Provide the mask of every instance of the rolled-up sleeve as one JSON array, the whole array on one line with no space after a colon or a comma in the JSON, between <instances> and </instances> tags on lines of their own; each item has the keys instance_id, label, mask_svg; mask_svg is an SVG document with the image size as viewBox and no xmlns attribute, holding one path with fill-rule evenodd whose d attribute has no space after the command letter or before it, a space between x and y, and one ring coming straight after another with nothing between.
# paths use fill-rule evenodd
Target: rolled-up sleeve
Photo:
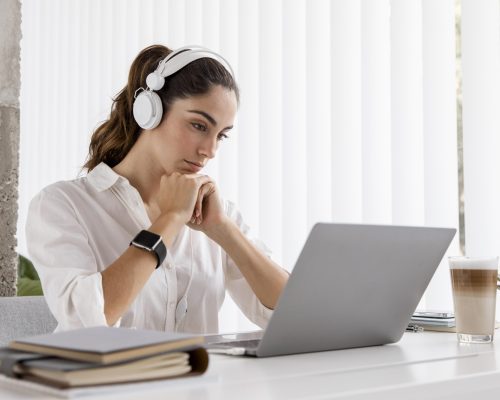
<instances>
[{"instance_id":1,"label":"rolled-up sleeve","mask_svg":"<svg viewBox=\"0 0 500 400\"><path fill-rule=\"evenodd\" d=\"M223 263L226 289L232 298L248 319L260 327L265 329L273 311L263 305L255 294L235 263L224 251ZM244 222L241 214L232 202L226 201L224 203L226 215L233 220L243 233L262 253L271 258L271 250L260 240L254 236L249 226Z\"/></svg>"},{"instance_id":2,"label":"rolled-up sleeve","mask_svg":"<svg viewBox=\"0 0 500 400\"><path fill-rule=\"evenodd\" d=\"M29 208L26 229L27 242L29 255L40 277L44 294L49 307L59 324L56 330L66 330L92 326L107 325L104 310L104 303L101 274L98 270L96 260L91 248L84 228L78 219L78 215L71 202L62 191L53 188L43 190L32 201Z\"/></svg>"}]
</instances>

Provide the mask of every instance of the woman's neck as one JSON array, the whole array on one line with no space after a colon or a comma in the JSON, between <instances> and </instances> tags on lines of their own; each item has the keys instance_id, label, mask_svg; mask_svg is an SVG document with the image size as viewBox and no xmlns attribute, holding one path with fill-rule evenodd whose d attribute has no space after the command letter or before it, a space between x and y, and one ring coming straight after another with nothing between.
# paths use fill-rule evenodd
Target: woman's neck
<instances>
[{"instance_id":1,"label":"woman's neck","mask_svg":"<svg viewBox=\"0 0 500 400\"><path fill-rule=\"evenodd\" d=\"M142 149L142 141L138 140L123 160L113 168L114 171L128 180L131 185L137 189L142 199L146 206L154 205L161 177L165 172L154 163L154 158L147 156L147 152Z\"/></svg>"}]
</instances>

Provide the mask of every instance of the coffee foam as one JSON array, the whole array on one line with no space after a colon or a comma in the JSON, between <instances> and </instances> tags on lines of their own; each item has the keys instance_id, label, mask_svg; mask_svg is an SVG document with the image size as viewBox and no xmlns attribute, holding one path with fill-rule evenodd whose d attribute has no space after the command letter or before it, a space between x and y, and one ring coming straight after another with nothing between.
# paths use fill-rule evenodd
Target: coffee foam
<instances>
[{"instance_id":1,"label":"coffee foam","mask_svg":"<svg viewBox=\"0 0 500 400\"><path fill-rule=\"evenodd\" d=\"M498 257L492 258L481 258L459 257L450 257L449 259L450 269L459 269L482 270L497 270L498 266Z\"/></svg>"}]
</instances>

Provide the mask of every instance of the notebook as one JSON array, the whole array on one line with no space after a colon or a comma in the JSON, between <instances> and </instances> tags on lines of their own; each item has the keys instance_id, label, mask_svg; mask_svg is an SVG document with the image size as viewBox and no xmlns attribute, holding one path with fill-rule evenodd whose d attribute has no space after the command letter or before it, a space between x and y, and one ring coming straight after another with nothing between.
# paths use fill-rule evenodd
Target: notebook
<instances>
[{"instance_id":1,"label":"notebook","mask_svg":"<svg viewBox=\"0 0 500 400\"><path fill-rule=\"evenodd\" d=\"M270 320L260 339L253 338L249 340L220 340L220 335L206 338L208 351L226 354L263 357L380 345L397 342L405 331L412 315L455 234L456 229L446 228L318 223L311 230Z\"/></svg>"},{"instance_id":2,"label":"notebook","mask_svg":"<svg viewBox=\"0 0 500 400\"><path fill-rule=\"evenodd\" d=\"M165 379L176 377L198 375L204 373L208 366L208 355L203 346L204 341L203 336L122 328L94 327L20 339L10 343L8 348L0 348L0 373L11 378L33 381L57 388L71 388Z\"/></svg>"},{"instance_id":3,"label":"notebook","mask_svg":"<svg viewBox=\"0 0 500 400\"><path fill-rule=\"evenodd\" d=\"M114 328L98 326L29 337L12 341L9 345L10 349L55 356L80 361L84 361L105 364L133 359L190 346L198 346L204 343L203 336L195 335L123 328Z\"/></svg>"}]
</instances>

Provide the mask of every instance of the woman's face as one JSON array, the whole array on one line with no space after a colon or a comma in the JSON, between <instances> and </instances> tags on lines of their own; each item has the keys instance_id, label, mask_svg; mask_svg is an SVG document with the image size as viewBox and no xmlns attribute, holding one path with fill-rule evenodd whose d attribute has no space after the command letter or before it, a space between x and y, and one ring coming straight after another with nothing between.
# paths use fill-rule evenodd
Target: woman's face
<instances>
[{"instance_id":1,"label":"woman's face","mask_svg":"<svg viewBox=\"0 0 500 400\"><path fill-rule=\"evenodd\" d=\"M205 94L177 100L171 105L168 113L160 125L153 140L153 150L156 159L167 173L178 172L186 174L191 173L199 173L202 169L215 155L221 141L228 137L233 124L237 109L237 100L234 92L218 85L211 88L209 92Z\"/></svg>"}]
</instances>

